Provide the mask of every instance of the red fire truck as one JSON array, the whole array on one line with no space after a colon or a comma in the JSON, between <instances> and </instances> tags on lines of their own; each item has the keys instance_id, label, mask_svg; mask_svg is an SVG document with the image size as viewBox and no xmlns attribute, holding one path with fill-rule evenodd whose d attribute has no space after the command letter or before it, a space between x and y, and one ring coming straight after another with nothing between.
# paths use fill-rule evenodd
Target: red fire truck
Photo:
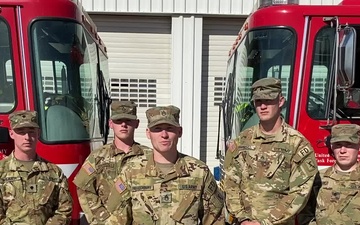
<instances>
[{"instance_id":1,"label":"red fire truck","mask_svg":"<svg viewBox=\"0 0 360 225\"><path fill-rule=\"evenodd\" d=\"M75 175L90 152L93 145L100 145L106 142L108 132L109 104L110 103L108 90L109 84L107 52L94 24L88 15L83 9L79 0L18 0L0 0L0 145L1 154L8 155L12 150L14 145L8 134L9 125L8 116L12 111L26 109L38 111L39 121L41 128L41 136L37 148L38 154L44 158L60 166L69 180L69 185L74 200L73 213L73 224L79 224L81 210L77 200L76 189L72 182Z\"/></svg>"},{"instance_id":2,"label":"red fire truck","mask_svg":"<svg viewBox=\"0 0 360 225\"><path fill-rule=\"evenodd\" d=\"M223 100L220 119L220 139L219 152L220 161L224 159L227 141L235 138L243 130L260 122L251 104L251 86L256 80L266 77L273 77L281 79L284 95L287 101L281 113L287 122L302 133L311 143L315 151L318 165L321 168L332 165L334 161L328 152L327 142L331 127L335 124L342 123L360 123L360 13L360 2L355 0L344 0L338 5L299 5L297 0L259 0L256 5L255 9L249 16L241 29L233 46L230 50L226 77L226 88Z\"/></svg>"},{"instance_id":3,"label":"red fire truck","mask_svg":"<svg viewBox=\"0 0 360 225\"><path fill-rule=\"evenodd\" d=\"M250 102L251 96L251 84L262 77L273 77L281 79L283 88L283 93L287 101L283 109L282 114L288 123L305 135L315 149L317 161L320 168L332 165L334 161L329 155L326 141L332 125L340 123L360 123L360 74L360 57L360 43L358 34L360 30L360 2L355 0L345 0L338 5L299 5L297 0L260 0L257 4L258 8L251 13L242 27L234 44L230 51L227 70L226 89L222 105L221 132L223 144L218 151L222 159L226 149L226 141L234 138L243 130L258 123L258 118Z\"/></svg>"}]
</instances>

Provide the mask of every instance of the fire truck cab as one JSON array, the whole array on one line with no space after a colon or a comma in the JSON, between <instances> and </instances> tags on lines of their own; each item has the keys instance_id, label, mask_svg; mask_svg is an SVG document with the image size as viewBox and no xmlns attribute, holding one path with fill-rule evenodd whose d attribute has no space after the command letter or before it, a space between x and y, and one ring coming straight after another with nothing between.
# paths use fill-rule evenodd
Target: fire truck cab
<instances>
[{"instance_id":1,"label":"fire truck cab","mask_svg":"<svg viewBox=\"0 0 360 225\"><path fill-rule=\"evenodd\" d=\"M258 118L252 106L251 97L251 86L256 80L266 77L273 77L281 79L282 85L282 91L286 101L282 114L286 122L302 133L311 143L315 151L317 162L320 168L332 165L334 161L328 152L327 142L331 127L339 123L360 123L360 15L360 1L345 0L338 5L319 6L313 5L299 5L297 0L264 0L257 2L256 8L249 16L241 29L235 42L230 51L226 77L226 89L222 104L220 133L222 135L219 154L222 160L226 151L226 142L234 138L243 130L258 123Z\"/></svg>"},{"instance_id":2,"label":"fire truck cab","mask_svg":"<svg viewBox=\"0 0 360 225\"><path fill-rule=\"evenodd\" d=\"M4 155L9 155L14 148L14 143L9 136L9 114L16 110L37 110L41 133L40 140L37 145L37 154L60 167L69 180L69 186L74 202L73 207L72 224L80 224L81 209L77 199L76 186L71 182L94 145L101 146L106 140L108 132L109 106L110 102L109 89L108 58L106 48L98 33L95 24L84 10L79 0L21 0L17 1L9 0L0 0L0 154L0 159Z\"/></svg>"}]
</instances>

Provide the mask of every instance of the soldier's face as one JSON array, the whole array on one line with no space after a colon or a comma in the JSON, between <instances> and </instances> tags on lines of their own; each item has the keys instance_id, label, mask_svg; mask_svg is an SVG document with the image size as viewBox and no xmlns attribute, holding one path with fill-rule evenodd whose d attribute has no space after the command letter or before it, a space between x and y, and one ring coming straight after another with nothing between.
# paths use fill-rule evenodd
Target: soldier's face
<instances>
[{"instance_id":1,"label":"soldier's face","mask_svg":"<svg viewBox=\"0 0 360 225\"><path fill-rule=\"evenodd\" d=\"M13 130L12 131L11 129L9 133L11 138L14 140L15 148L23 152L34 151L35 151L37 142L39 137L39 129L37 128L18 128Z\"/></svg>"},{"instance_id":2,"label":"soldier's face","mask_svg":"<svg viewBox=\"0 0 360 225\"><path fill-rule=\"evenodd\" d=\"M341 169L346 171L347 170L351 169L357 163L359 148L359 144L356 144L348 142L343 141L341 142L336 142L331 145L336 163Z\"/></svg>"},{"instance_id":3,"label":"soldier's face","mask_svg":"<svg viewBox=\"0 0 360 225\"><path fill-rule=\"evenodd\" d=\"M123 119L122 119L114 121L112 120L109 121L109 126L112 130L113 128L115 138L117 138L124 141L133 141L134 137L134 133L139 124L139 120Z\"/></svg>"},{"instance_id":4,"label":"soldier's face","mask_svg":"<svg viewBox=\"0 0 360 225\"><path fill-rule=\"evenodd\" d=\"M281 109L281 108L284 104L285 100L283 96L278 96L277 98L272 100L264 99L258 99L254 100L255 108L256 108L256 112L259 117L260 121L263 122L273 121L277 120L280 115Z\"/></svg>"},{"instance_id":5,"label":"soldier's face","mask_svg":"<svg viewBox=\"0 0 360 225\"><path fill-rule=\"evenodd\" d=\"M155 150L159 152L165 152L174 151L174 153L177 149L178 138L180 138L182 134L182 128L180 127L176 127L172 125L168 124L160 124L146 130L147 137L151 140L152 145L154 149Z\"/></svg>"}]
</instances>

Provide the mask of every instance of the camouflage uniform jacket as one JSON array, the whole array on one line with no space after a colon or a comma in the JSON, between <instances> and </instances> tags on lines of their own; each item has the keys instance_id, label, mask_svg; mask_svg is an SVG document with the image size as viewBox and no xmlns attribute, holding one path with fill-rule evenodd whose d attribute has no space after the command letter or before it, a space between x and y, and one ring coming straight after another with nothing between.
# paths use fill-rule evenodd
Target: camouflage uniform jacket
<instances>
[{"instance_id":1,"label":"camouflage uniform jacket","mask_svg":"<svg viewBox=\"0 0 360 225\"><path fill-rule=\"evenodd\" d=\"M295 215L305 206L313 184L315 176L318 171L314 153L312 148L308 141L297 131L292 128L287 124L283 122L279 131L273 136L266 136L260 130L259 125L256 125L242 132L235 141L235 147L233 151L228 151L225 160L225 171L224 186L226 197L226 205L228 212L240 222L246 220L256 220L262 224L275 224L290 225L295 224Z\"/></svg>"},{"instance_id":2,"label":"camouflage uniform jacket","mask_svg":"<svg viewBox=\"0 0 360 225\"><path fill-rule=\"evenodd\" d=\"M319 192L317 200L316 217L316 224L327 225L351 225L360 224L360 216L359 212L360 206L360 166L358 166L356 170L346 173L337 172L333 166L321 171L322 182L322 186Z\"/></svg>"},{"instance_id":3,"label":"camouflage uniform jacket","mask_svg":"<svg viewBox=\"0 0 360 225\"><path fill-rule=\"evenodd\" d=\"M77 191L80 204L84 212L88 222L91 224L104 224L111 214L107 208L107 203L110 191L110 187L114 186L114 179L119 175L120 169L125 163L127 159L136 155L142 155L146 149L150 150L150 148L134 143L129 152L125 154L122 150L117 149L115 145L112 143L104 146L92 152L85 161L74 180L75 185L78 187Z\"/></svg>"},{"instance_id":4,"label":"camouflage uniform jacket","mask_svg":"<svg viewBox=\"0 0 360 225\"><path fill-rule=\"evenodd\" d=\"M39 157L36 160L31 170L26 169L14 156L13 153L8 157L0 161L0 224L6 225L10 225L14 224L19 225L63 225L70 224L72 209L72 199L68 187L67 179L59 167L54 164L50 163Z\"/></svg>"},{"instance_id":5,"label":"camouflage uniform jacket","mask_svg":"<svg viewBox=\"0 0 360 225\"><path fill-rule=\"evenodd\" d=\"M150 153L143 156L132 158L123 169L123 174L117 180L110 198L116 200L119 204L117 211L122 211L121 215L128 214L130 221L122 224L163 225L174 225L178 224L189 225L199 224L200 220L202 225L220 224L224 225L224 220L222 216L223 202L223 195L218 189L216 181L206 165L201 161L189 156L179 153L179 157L172 170L167 174L163 174L155 165L153 154Z\"/></svg>"}]
</instances>

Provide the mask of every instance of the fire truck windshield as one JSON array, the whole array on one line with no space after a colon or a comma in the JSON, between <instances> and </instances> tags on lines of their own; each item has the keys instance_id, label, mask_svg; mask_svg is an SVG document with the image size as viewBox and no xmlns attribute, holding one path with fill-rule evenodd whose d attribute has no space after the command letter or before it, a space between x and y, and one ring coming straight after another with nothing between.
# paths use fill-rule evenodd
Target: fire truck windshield
<instances>
[{"instance_id":1,"label":"fire truck windshield","mask_svg":"<svg viewBox=\"0 0 360 225\"><path fill-rule=\"evenodd\" d=\"M273 77L281 79L282 83L282 92L285 97L291 96L290 89L294 61L296 36L292 30L285 28L271 28L249 31L236 50L228 62L226 87L225 96L223 104L223 118L225 122L224 135L229 139L233 139L243 130L259 122L258 118L252 106L251 97L251 87L252 83L261 78L268 77ZM282 113L285 118L287 117L285 106Z\"/></svg>"},{"instance_id":2,"label":"fire truck windshield","mask_svg":"<svg viewBox=\"0 0 360 225\"><path fill-rule=\"evenodd\" d=\"M54 20L38 20L33 23L31 28L33 67L35 77L36 103L40 121L41 129L41 137L43 141L53 142L70 141L82 141L101 136L95 133L95 118L97 113L97 96L98 59L97 55L98 53L96 45L90 36L84 30L82 26L72 21Z\"/></svg>"},{"instance_id":3,"label":"fire truck windshield","mask_svg":"<svg viewBox=\"0 0 360 225\"><path fill-rule=\"evenodd\" d=\"M6 22L0 19L0 36L1 34L0 42L0 73L0 113L5 113L9 112L14 108L15 104L15 91L14 82L13 63L11 49L10 47L11 45L10 41L9 28Z\"/></svg>"}]
</instances>

